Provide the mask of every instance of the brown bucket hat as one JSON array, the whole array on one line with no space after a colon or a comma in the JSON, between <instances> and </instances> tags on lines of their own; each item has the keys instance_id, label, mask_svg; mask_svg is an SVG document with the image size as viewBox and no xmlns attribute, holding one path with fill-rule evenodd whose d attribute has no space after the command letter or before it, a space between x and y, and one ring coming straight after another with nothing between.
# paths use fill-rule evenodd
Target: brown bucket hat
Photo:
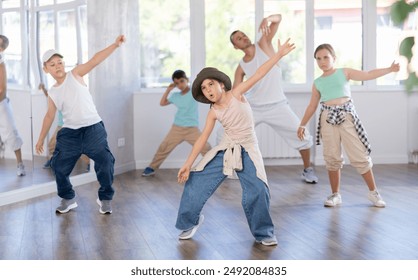
<instances>
[{"instance_id":1,"label":"brown bucket hat","mask_svg":"<svg viewBox=\"0 0 418 280\"><path fill-rule=\"evenodd\" d=\"M192 85L192 94L195 100L199 102L204 103L211 104L212 102L207 99L204 95L201 89L201 85L204 80L207 79L214 79L224 84L225 88L226 91L231 90L232 85L231 82L230 78L224 73L220 71L216 68L211 67L207 67L202 69L196 77Z\"/></svg>"}]
</instances>

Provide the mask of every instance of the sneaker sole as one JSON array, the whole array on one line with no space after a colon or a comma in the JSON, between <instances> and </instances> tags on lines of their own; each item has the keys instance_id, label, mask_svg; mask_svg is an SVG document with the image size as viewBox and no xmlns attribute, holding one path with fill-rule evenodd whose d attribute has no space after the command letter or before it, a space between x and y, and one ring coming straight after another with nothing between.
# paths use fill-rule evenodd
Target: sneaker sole
<instances>
[{"instance_id":1,"label":"sneaker sole","mask_svg":"<svg viewBox=\"0 0 418 280\"><path fill-rule=\"evenodd\" d=\"M149 177L155 175L155 173L150 173L152 174L142 174L142 177Z\"/></svg>"},{"instance_id":2,"label":"sneaker sole","mask_svg":"<svg viewBox=\"0 0 418 280\"><path fill-rule=\"evenodd\" d=\"M380 204L380 205L375 203L372 199L369 199L369 200L373 205L374 207L381 208L385 208L386 206L385 202L384 204Z\"/></svg>"},{"instance_id":3,"label":"sneaker sole","mask_svg":"<svg viewBox=\"0 0 418 280\"><path fill-rule=\"evenodd\" d=\"M112 212L112 210L107 212L101 210L101 206L102 206L101 202L98 198L96 201L99 206L99 212L102 214L111 214Z\"/></svg>"},{"instance_id":4,"label":"sneaker sole","mask_svg":"<svg viewBox=\"0 0 418 280\"><path fill-rule=\"evenodd\" d=\"M199 220L198 224L194 227L189 235L185 236L179 236L180 241L181 240L184 240L191 239L197 231L199 227L200 227L204 220L204 216L202 214L199 218Z\"/></svg>"},{"instance_id":5,"label":"sneaker sole","mask_svg":"<svg viewBox=\"0 0 418 280\"><path fill-rule=\"evenodd\" d=\"M264 242L266 241L261 241L261 244L265 246L277 246L278 244L278 242L276 241Z\"/></svg>"},{"instance_id":6,"label":"sneaker sole","mask_svg":"<svg viewBox=\"0 0 418 280\"><path fill-rule=\"evenodd\" d=\"M76 201L75 203L74 201L74 203L69 205L66 209L62 210L55 209L57 210L55 211L62 214L67 213L72 209L76 208L78 206Z\"/></svg>"},{"instance_id":7,"label":"sneaker sole","mask_svg":"<svg viewBox=\"0 0 418 280\"><path fill-rule=\"evenodd\" d=\"M386 204L381 205L375 204L372 200L371 203L372 203L374 207L381 208L385 208L386 206Z\"/></svg>"},{"instance_id":8,"label":"sneaker sole","mask_svg":"<svg viewBox=\"0 0 418 280\"><path fill-rule=\"evenodd\" d=\"M332 204L332 205L324 203L324 207L334 207L339 206L343 203Z\"/></svg>"},{"instance_id":9,"label":"sneaker sole","mask_svg":"<svg viewBox=\"0 0 418 280\"><path fill-rule=\"evenodd\" d=\"M380 208L384 208L387 206L385 205L375 205L374 203L374 207Z\"/></svg>"},{"instance_id":10,"label":"sneaker sole","mask_svg":"<svg viewBox=\"0 0 418 280\"><path fill-rule=\"evenodd\" d=\"M314 184L318 183L319 180L310 180L306 179L303 175L301 177L305 182L310 184Z\"/></svg>"}]
</instances>

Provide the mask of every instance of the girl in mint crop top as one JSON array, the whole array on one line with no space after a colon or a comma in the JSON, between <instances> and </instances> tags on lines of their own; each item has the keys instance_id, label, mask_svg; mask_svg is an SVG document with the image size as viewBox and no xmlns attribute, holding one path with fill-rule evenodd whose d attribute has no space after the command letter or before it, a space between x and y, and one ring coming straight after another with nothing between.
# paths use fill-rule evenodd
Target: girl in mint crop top
<instances>
[{"instance_id":1,"label":"girl in mint crop top","mask_svg":"<svg viewBox=\"0 0 418 280\"><path fill-rule=\"evenodd\" d=\"M343 165L342 152L341 147L346 145L351 149L345 149L350 159L352 165L363 178L369 190L368 199L377 207L385 207L385 203L377 190L376 184L372 170L372 162L369 155L370 151L370 146L368 142L367 135L356 112L352 102L347 102L346 98L351 96L348 80L362 81L371 80L381 77L390 73L399 71L399 63L393 62L389 67L383 68L379 68L368 71L360 70L349 68L340 69L334 68L336 57L333 47L329 44L322 44L317 47L314 53L314 57L318 66L323 72L323 76L315 79L312 89L311 99L306 109L298 130L297 135L299 139L304 140L306 125L316 112L319 104L321 101L321 110L319 114L317 136L317 145L322 137L324 147L323 152L331 188L331 195L324 201L324 206L332 207L341 204L340 185L341 169ZM327 133L322 133L324 129ZM354 137L356 133L359 137ZM327 119L320 119L323 117Z\"/></svg>"},{"instance_id":2,"label":"girl in mint crop top","mask_svg":"<svg viewBox=\"0 0 418 280\"><path fill-rule=\"evenodd\" d=\"M316 79L315 79L314 83L316 88L320 94L320 102L326 102L335 99L345 97L351 97L351 92L349 83L342 68L339 68L332 74L328 76L322 76Z\"/></svg>"}]
</instances>

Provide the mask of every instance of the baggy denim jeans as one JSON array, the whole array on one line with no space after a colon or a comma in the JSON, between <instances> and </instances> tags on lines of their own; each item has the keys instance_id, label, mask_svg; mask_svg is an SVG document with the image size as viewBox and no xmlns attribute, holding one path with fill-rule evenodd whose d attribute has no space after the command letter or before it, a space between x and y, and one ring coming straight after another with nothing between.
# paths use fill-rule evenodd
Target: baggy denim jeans
<instances>
[{"instance_id":1,"label":"baggy denim jeans","mask_svg":"<svg viewBox=\"0 0 418 280\"><path fill-rule=\"evenodd\" d=\"M251 232L257 241L261 241L267 238L274 236L274 226L269 211L270 197L268 188L264 182L257 177L254 164L246 151L242 148L242 159L243 167L242 171L236 171L240 181L242 189L242 204L247 220ZM227 176L223 174L223 161L224 151L220 151L205 167L204 170L197 172L191 172L188 180L185 185L180 204L176 225L179 230L188 230L197 225L200 214L206 202L212 195L224 180Z\"/></svg>"},{"instance_id":2,"label":"baggy denim jeans","mask_svg":"<svg viewBox=\"0 0 418 280\"><path fill-rule=\"evenodd\" d=\"M107 135L103 122L100 122L90 126L77 129L63 128L57 133L57 142L55 150L51 159L51 167L55 174L58 194L59 197L66 199L71 199L75 197L75 192L71 183L69 177L78 159L84 154L94 161L94 167L100 187L98 191L98 196L100 200L112 200L114 193L113 185L114 164L115 160L108 146Z\"/></svg>"}]
</instances>

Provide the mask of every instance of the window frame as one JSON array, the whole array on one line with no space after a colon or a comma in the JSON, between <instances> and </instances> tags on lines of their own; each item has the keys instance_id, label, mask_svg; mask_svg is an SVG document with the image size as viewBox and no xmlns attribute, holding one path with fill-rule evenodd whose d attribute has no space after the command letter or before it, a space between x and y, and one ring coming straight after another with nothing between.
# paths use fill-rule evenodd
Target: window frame
<instances>
[{"instance_id":1,"label":"window frame","mask_svg":"<svg viewBox=\"0 0 418 280\"><path fill-rule=\"evenodd\" d=\"M10 88L19 88L17 89L27 88L28 83L29 79L29 66L28 68L29 54L28 43L29 41L27 36L28 32L27 24L30 10L27 4L28 0L20 0L20 5L17 7L3 8L3 1L0 2L0 33L3 34L3 13L15 12L19 13L20 17L20 31L21 43L20 50L21 48L22 59L20 63L22 71L26 71L26 75L23 75L22 84L10 84Z\"/></svg>"},{"instance_id":2,"label":"window frame","mask_svg":"<svg viewBox=\"0 0 418 280\"><path fill-rule=\"evenodd\" d=\"M190 30L191 46L190 50L191 62L191 72L190 76L192 81L196 75L205 65L206 58L205 51L205 1L196 1L190 0ZM376 0L362 0L362 64L364 70L372 69L376 68L376 56L374 52L376 48L376 26L377 14L376 7L377 3ZM300 46L306 49L306 83L302 84L297 84L283 83L284 90L288 93L307 92L311 91L312 84L315 78L314 73L316 65L313 54L315 48L314 43L314 0L305 0L305 6L306 10L305 14L306 22L305 26L306 30L305 35L305 46ZM352 85L352 91L391 91L403 89L403 85L377 85L376 80L365 81L360 85ZM264 1L255 0L255 21L254 28L257 29L257 23L262 20L264 13ZM140 88L141 92L161 92L160 88Z\"/></svg>"},{"instance_id":3,"label":"window frame","mask_svg":"<svg viewBox=\"0 0 418 280\"><path fill-rule=\"evenodd\" d=\"M59 50L60 35L66 36L58 31L60 27L58 22L59 16L58 18L59 13L63 11L74 10L76 18L76 23L75 27L77 44L76 43L77 49L76 48L77 56L77 64L82 63L83 59L83 50L81 42L82 34L81 36L80 11L81 7L87 5L87 0L75 0L67 2L61 3L57 3L58 0L54 0L54 3L50 5L38 5L36 0L31 0L33 9L31 9L31 16L34 24L31 26L36 26L36 28L32 29L30 35L34 40L36 46L31 46L32 50L35 55L33 61L33 68L32 66L35 81L35 85L46 80L45 75L42 69L43 67L43 63L41 60L41 53L39 43L39 37L37 36L38 30L37 25L39 12L46 11L52 11L54 15L54 43L55 49Z\"/></svg>"},{"instance_id":4,"label":"window frame","mask_svg":"<svg viewBox=\"0 0 418 280\"><path fill-rule=\"evenodd\" d=\"M38 5L38 0L20 0L20 4L19 7L7 8L3 8L2 1L0 3L0 32L3 32L3 14L9 12L19 12L21 25L20 28L21 44L20 48L22 53L21 68L27 73L23 75L22 84L10 84L7 86L11 89L21 89L28 90L34 88L36 88L39 83L44 80L43 76L44 74L42 69L43 65L41 59L41 55L39 48L39 44L37 20L38 12L48 10L54 12L54 31L55 35L54 44L58 49L59 36L57 19L58 19L57 15L60 11L67 10L74 10L76 14L76 37L77 42L80 42L82 37L81 35L80 12L81 7L87 5L87 0L72 0L68 2L58 3L58 0L54 0L52 5ZM77 43L77 62L81 64L83 51L81 43ZM29 43L31 42L36 42L33 44ZM61 36L65 36L63 33Z\"/></svg>"}]
</instances>

